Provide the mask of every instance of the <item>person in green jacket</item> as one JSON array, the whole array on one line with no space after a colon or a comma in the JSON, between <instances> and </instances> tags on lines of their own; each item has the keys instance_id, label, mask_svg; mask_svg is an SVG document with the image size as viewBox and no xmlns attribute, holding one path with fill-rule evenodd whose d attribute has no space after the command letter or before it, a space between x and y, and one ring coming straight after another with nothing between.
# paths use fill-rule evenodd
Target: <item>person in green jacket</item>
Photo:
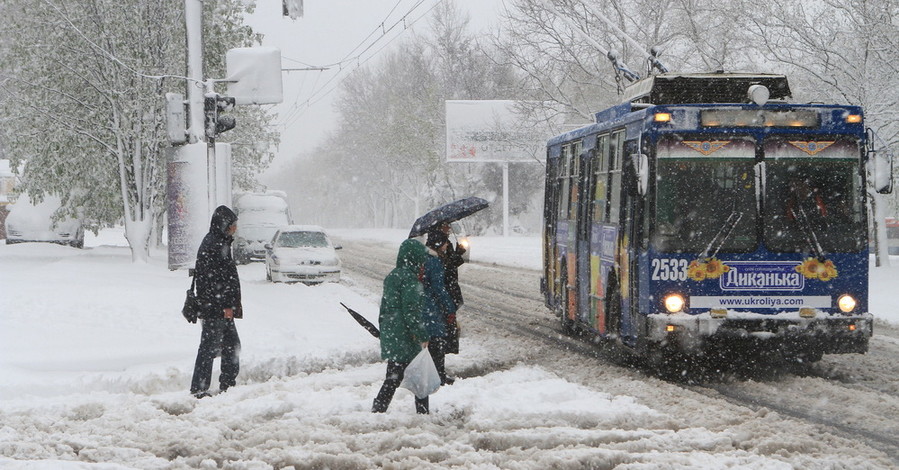
<instances>
[{"instance_id":1,"label":"person in green jacket","mask_svg":"<svg viewBox=\"0 0 899 470\"><path fill-rule=\"evenodd\" d=\"M423 323L421 314L425 301L423 287L418 277L427 258L427 250L419 240L407 239L400 245L396 266L384 280L379 315L381 358L388 361L385 381L373 402L372 413L386 412L394 395L404 376L405 369L420 351L428 346L429 335ZM415 397L416 412L422 414L429 413L429 404L428 397L420 399Z\"/></svg>"}]
</instances>

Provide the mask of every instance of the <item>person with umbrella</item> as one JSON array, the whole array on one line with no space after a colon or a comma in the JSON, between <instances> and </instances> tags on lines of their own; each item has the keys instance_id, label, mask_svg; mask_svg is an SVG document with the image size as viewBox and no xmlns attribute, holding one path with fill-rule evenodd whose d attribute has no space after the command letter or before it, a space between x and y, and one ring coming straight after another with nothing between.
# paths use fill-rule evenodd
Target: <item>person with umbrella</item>
<instances>
[{"instance_id":1,"label":"person with umbrella","mask_svg":"<svg viewBox=\"0 0 899 470\"><path fill-rule=\"evenodd\" d=\"M489 203L484 199L477 197L466 197L440 206L431 210L416 220L409 234L409 238L419 237L429 233L428 238L436 240L442 235L442 239L447 240L451 229L451 223L473 214L488 207ZM442 257L445 270L446 287L452 297L456 312L463 303L463 298L458 282L458 267L465 262L463 256L467 249L460 243L454 247L448 242L448 246ZM458 354L459 349L458 342L459 332L455 313L448 315L448 332L447 339L444 349L446 353Z\"/></svg>"},{"instance_id":2,"label":"person with umbrella","mask_svg":"<svg viewBox=\"0 0 899 470\"><path fill-rule=\"evenodd\" d=\"M428 347L429 336L422 321L422 312L425 302L425 294L418 276L428 257L426 247L417 239L407 239L400 246L395 267L384 280L379 314L381 353L381 358L388 361L386 377L373 403L372 413L382 413L386 412L396 391L403 379L406 368L421 350ZM416 412L420 414L429 414L429 397L420 398L415 397Z\"/></svg>"},{"instance_id":3,"label":"person with umbrella","mask_svg":"<svg viewBox=\"0 0 899 470\"><path fill-rule=\"evenodd\" d=\"M456 305L446 287L446 269L443 261L446 257L447 250L451 245L445 233L439 227L428 232L426 245L429 249L429 255L424 267L422 282L426 296L422 317L430 336L428 349L436 367L441 380L442 385L452 384L455 380L447 375L445 369L445 356L450 332L449 327L450 317L455 315Z\"/></svg>"},{"instance_id":4,"label":"person with umbrella","mask_svg":"<svg viewBox=\"0 0 899 470\"><path fill-rule=\"evenodd\" d=\"M435 237L442 236L447 239L448 246L442 258L446 269L446 287L455 304L457 309L463 305L464 301L458 281L458 268L465 263L464 255L467 250L463 245L464 244L457 241L455 247L449 239L449 235L452 229L449 223L441 223L437 229L432 229L429 233L429 239L431 232L435 232Z\"/></svg>"}]
</instances>

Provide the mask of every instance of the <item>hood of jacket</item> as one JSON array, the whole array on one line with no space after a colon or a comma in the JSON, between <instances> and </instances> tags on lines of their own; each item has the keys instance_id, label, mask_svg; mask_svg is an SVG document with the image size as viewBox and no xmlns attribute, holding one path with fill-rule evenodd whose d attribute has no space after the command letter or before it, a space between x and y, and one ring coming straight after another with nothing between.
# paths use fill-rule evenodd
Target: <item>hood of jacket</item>
<instances>
[{"instance_id":1,"label":"hood of jacket","mask_svg":"<svg viewBox=\"0 0 899 470\"><path fill-rule=\"evenodd\" d=\"M227 228L237 221L238 217L231 209L224 205L221 205L215 209L211 219L210 231L225 235L227 234Z\"/></svg>"},{"instance_id":2,"label":"hood of jacket","mask_svg":"<svg viewBox=\"0 0 899 470\"><path fill-rule=\"evenodd\" d=\"M400 246L397 257L396 268L410 268L417 273L424 264L427 259L427 250L421 242L415 239L406 239Z\"/></svg>"}]
</instances>

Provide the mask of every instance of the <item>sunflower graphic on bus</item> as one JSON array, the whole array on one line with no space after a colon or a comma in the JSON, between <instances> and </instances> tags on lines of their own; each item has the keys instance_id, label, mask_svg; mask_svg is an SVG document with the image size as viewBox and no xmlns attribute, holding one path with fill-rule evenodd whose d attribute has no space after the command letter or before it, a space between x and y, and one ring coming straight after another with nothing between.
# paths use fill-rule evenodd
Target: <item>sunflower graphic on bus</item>
<instances>
[{"instance_id":1,"label":"sunflower graphic on bus","mask_svg":"<svg viewBox=\"0 0 899 470\"><path fill-rule=\"evenodd\" d=\"M691 261L688 267L687 274L689 278L695 281L703 281L707 279L717 279L730 270L730 268L720 260L716 258L708 258L704 260L695 260Z\"/></svg>"},{"instance_id":2,"label":"sunflower graphic on bus","mask_svg":"<svg viewBox=\"0 0 899 470\"><path fill-rule=\"evenodd\" d=\"M838 271L835 265L831 260L809 257L794 269L808 279L816 279L825 282L838 277Z\"/></svg>"},{"instance_id":3,"label":"sunflower graphic on bus","mask_svg":"<svg viewBox=\"0 0 899 470\"><path fill-rule=\"evenodd\" d=\"M694 260L689 263L687 270L687 277L692 280L698 282L709 280L718 279L732 269L722 261L716 258L707 258ZM807 279L815 279L826 282L838 277L839 272L835 264L832 260L810 257L795 266L794 270Z\"/></svg>"}]
</instances>

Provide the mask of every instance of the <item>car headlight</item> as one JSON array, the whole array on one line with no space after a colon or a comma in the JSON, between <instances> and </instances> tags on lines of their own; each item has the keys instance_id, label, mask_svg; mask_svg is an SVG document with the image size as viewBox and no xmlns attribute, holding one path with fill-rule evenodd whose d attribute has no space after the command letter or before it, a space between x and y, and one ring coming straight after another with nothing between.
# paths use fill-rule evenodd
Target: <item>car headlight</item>
<instances>
[{"instance_id":1,"label":"car headlight","mask_svg":"<svg viewBox=\"0 0 899 470\"><path fill-rule=\"evenodd\" d=\"M845 294L838 299L838 305L840 309L843 313L849 313L855 309L857 305L857 302L851 295Z\"/></svg>"},{"instance_id":2,"label":"car headlight","mask_svg":"<svg viewBox=\"0 0 899 470\"><path fill-rule=\"evenodd\" d=\"M685 301L684 297L679 294L670 294L664 298L664 305L668 313L675 313L683 311L685 305Z\"/></svg>"}]
</instances>

